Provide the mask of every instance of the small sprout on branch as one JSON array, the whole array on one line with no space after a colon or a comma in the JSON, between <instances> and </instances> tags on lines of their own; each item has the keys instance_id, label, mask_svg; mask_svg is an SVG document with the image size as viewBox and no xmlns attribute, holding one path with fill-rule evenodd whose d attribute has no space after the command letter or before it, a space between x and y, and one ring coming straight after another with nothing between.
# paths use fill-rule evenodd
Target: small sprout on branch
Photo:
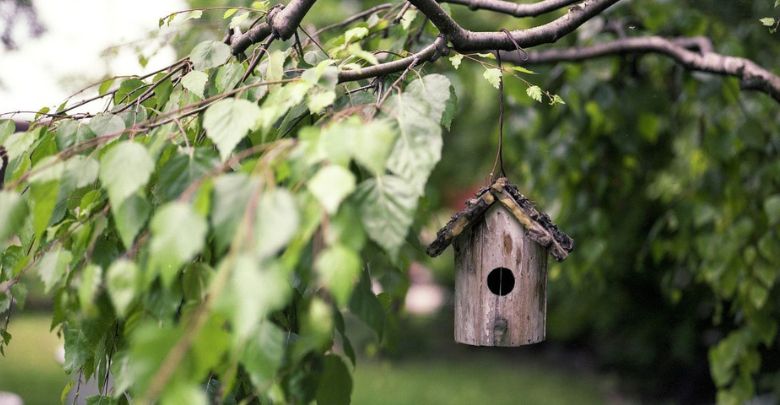
<instances>
[{"instance_id":1,"label":"small sprout on branch","mask_svg":"<svg viewBox=\"0 0 780 405\"><path fill-rule=\"evenodd\" d=\"M532 99L536 101L541 103L542 101L542 91L540 87L535 85L528 87L526 90L527 95Z\"/></svg>"},{"instance_id":2,"label":"small sprout on branch","mask_svg":"<svg viewBox=\"0 0 780 405\"><path fill-rule=\"evenodd\" d=\"M453 56L449 57L449 61L450 61L454 69L458 69L462 61L463 57L463 55L459 53L455 53Z\"/></svg>"},{"instance_id":3,"label":"small sprout on branch","mask_svg":"<svg viewBox=\"0 0 780 405\"><path fill-rule=\"evenodd\" d=\"M492 68L484 70L483 76L492 86L498 89L500 84L502 73L500 69L496 68Z\"/></svg>"}]
</instances>

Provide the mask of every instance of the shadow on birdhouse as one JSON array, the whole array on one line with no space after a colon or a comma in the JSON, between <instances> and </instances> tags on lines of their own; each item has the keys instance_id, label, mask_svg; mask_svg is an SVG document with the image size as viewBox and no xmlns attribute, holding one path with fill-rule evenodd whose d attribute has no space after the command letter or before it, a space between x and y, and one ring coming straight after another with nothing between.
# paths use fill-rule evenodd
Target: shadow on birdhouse
<instances>
[{"instance_id":1,"label":"shadow on birdhouse","mask_svg":"<svg viewBox=\"0 0 780 405\"><path fill-rule=\"evenodd\" d=\"M547 262L548 253L561 262L573 250L573 240L554 225L548 215L536 209L531 201L518 192L517 188L502 177L478 193L474 199L467 201L465 209L455 214L437 234L437 238L426 250L432 258L442 253L450 244L454 244L456 274L455 297L455 342L481 346L518 346L540 342L545 339Z\"/></svg>"}]
</instances>

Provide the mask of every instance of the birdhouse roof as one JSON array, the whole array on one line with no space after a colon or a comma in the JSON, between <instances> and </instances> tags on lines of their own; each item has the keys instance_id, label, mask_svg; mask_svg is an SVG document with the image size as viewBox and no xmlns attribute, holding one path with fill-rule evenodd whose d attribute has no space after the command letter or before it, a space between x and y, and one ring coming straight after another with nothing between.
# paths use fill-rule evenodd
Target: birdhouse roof
<instances>
[{"instance_id":1,"label":"birdhouse roof","mask_svg":"<svg viewBox=\"0 0 780 405\"><path fill-rule=\"evenodd\" d=\"M574 248L574 242L570 237L558 229L547 214L538 210L530 200L521 194L515 186L502 177L498 179L490 186L479 191L474 198L466 202L466 208L453 215L447 224L437 232L437 237L427 248L428 255L434 257L440 255L452 242L459 235L471 225L482 219L485 212L494 204L499 203L527 230L530 238L549 250L553 257L559 261L563 261Z\"/></svg>"}]
</instances>

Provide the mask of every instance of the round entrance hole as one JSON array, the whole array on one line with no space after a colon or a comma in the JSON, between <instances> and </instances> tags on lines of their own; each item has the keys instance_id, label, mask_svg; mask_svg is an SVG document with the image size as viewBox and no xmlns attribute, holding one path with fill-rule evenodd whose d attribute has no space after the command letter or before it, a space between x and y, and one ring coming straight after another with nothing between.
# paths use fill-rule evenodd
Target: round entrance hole
<instances>
[{"instance_id":1,"label":"round entrance hole","mask_svg":"<svg viewBox=\"0 0 780 405\"><path fill-rule=\"evenodd\" d=\"M501 296L507 295L514 289L515 279L511 270L503 267L493 269L488 275L487 282L489 290L494 294Z\"/></svg>"}]
</instances>

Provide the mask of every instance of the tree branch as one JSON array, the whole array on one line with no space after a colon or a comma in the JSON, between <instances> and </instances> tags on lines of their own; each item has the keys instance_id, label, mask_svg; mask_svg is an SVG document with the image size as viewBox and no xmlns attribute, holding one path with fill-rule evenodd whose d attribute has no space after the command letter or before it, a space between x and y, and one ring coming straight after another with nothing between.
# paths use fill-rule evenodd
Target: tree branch
<instances>
[{"instance_id":1,"label":"tree branch","mask_svg":"<svg viewBox=\"0 0 780 405\"><path fill-rule=\"evenodd\" d=\"M500 0L436 0L441 3L448 3L462 5L466 6L473 10L479 9L492 11L509 15L516 17L532 17L551 12L580 1L581 0L545 0L534 3L520 4L508 1Z\"/></svg>"},{"instance_id":2,"label":"tree branch","mask_svg":"<svg viewBox=\"0 0 780 405\"><path fill-rule=\"evenodd\" d=\"M549 23L528 29L510 31L513 41L503 32L475 32L463 28L443 10L435 0L408 0L416 7L452 42L454 49L460 52L495 50L512 50L516 48L515 43L522 47L529 47L545 43L553 43L620 0L587 0L571 8L567 14Z\"/></svg>"},{"instance_id":3,"label":"tree branch","mask_svg":"<svg viewBox=\"0 0 780 405\"><path fill-rule=\"evenodd\" d=\"M340 83L359 80L374 77L381 76L405 70L414 63L419 64L428 61L434 60L440 55L445 55L449 52L449 48L447 47L446 40L443 36L438 36L433 43L427 46L418 52L404 58L356 70L348 70L340 71L338 75L338 82Z\"/></svg>"},{"instance_id":4,"label":"tree branch","mask_svg":"<svg viewBox=\"0 0 780 405\"><path fill-rule=\"evenodd\" d=\"M303 18L317 0L292 0L285 8L275 8L270 11L267 16L267 21L256 25L250 29L246 33L230 36L226 41L229 46L230 44L233 55L237 55L243 53L249 46L262 41L274 32L279 39L286 40L293 36Z\"/></svg>"},{"instance_id":5,"label":"tree branch","mask_svg":"<svg viewBox=\"0 0 780 405\"><path fill-rule=\"evenodd\" d=\"M780 103L780 77L748 59L718 54L711 51L711 46L706 38L690 38L670 39L654 36L645 37L625 38L591 46L528 52L528 59L524 60L515 52L501 52L502 59L521 65L546 64L560 62L574 62L613 55L655 53L670 57L682 66L690 70L712 73L740 78L742 89L764 92ZM685 48L698 48L698 53Z\"/></svg>"}]
</instances>

